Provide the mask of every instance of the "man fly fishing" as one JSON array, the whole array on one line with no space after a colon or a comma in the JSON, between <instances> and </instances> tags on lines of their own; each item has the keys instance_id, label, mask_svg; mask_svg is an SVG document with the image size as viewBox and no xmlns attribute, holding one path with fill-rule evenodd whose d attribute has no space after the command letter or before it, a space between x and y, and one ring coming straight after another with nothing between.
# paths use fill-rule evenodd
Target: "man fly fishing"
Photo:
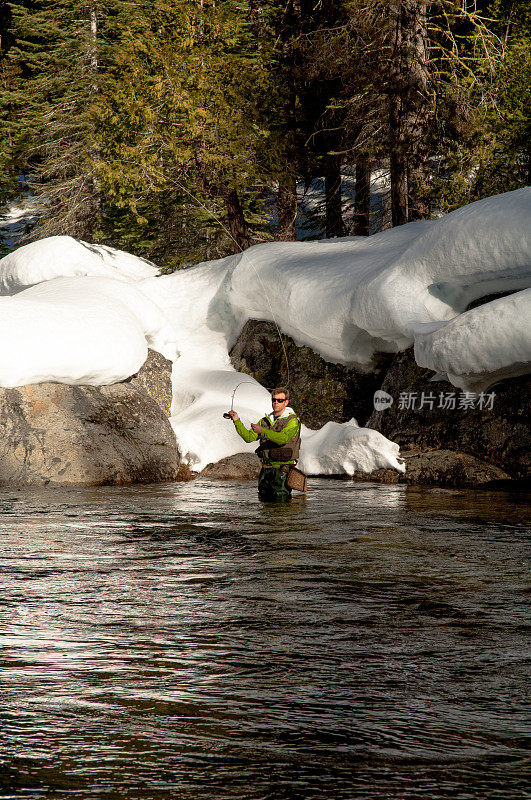
<instances>
[{"instance_id":1,"label":"man fly fishing","mask_svg":"<svg viewBox=\"0 0 531 800\"><path fill-rule=\"evenodd\" d=\"M289 500L291 496L291 488L286 484L290 467L295 464L299 456L300 440L300 423L294 411L288 405L290 391L283 386L272 390L272 413L261 418L258 423L253 423L250 431L245 427L233 409L225 415L233 420L237 432L246 443L261 440L256 451L263 463L258 480L258 491L260 499L279 501Z\"/></svg>"}]
</instances>

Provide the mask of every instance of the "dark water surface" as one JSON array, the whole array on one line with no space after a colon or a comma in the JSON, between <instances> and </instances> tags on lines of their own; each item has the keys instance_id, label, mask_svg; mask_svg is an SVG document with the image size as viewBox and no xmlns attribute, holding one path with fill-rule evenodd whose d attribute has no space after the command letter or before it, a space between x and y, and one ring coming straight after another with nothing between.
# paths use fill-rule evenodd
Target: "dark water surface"
<instances>
[{"instance_id":1,"label":"dark water surface","mask_svg":"<svg viewBox=\"0 0 531 800\"><path fill-rule=\"evenodd\" d=\"M308 497L283 506L260 504L252 484L198 482L144 487L0 492L1 579L0 612L2 709L0 794L7 798L175 798L179 800L359 798L436 798L472 799L529 797L526 636L529 519L523 494L421 490L313 479Z\"/></svg>"}]
</instances>

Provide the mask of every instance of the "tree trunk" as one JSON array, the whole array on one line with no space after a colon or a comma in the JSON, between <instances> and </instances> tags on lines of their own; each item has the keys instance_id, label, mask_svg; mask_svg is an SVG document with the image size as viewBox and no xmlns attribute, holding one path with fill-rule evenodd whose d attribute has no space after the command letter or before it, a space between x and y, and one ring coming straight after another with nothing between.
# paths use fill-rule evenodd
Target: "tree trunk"
<instances>
[{"instance_id":1,"label":"tree trunk","mask_svg":"<svg viewBox=\"0 0 531 800\"><path fill-rule=\"evenodd\" d=\"M236 189L230 189L223 192L226 207L228 223L231 237L236 248L236 252L242 251L248 247L249 243L243 209Z\"/></svg>"},{"instance_id":2,"label":"tree trunk","mask_svg":"<svg viewBox=\"0 0 531 800\"><path fill-rule=\"evenodd\" d=\"M424 157L416 156L417 163L411 164L408 170L408 221L412 221L426 219L430 218L431 210L429 176Z\"/></svg>"},{"instance_id":3,"label":"tree trunk","mask_svg":"<svg viewBox=\"0 0 531 800\"><path fill-rule=\"evenodd\" d=\"M97 45L98 31L97 16L95 8L91 6L90 11L91 48L89 54L90 69L93 74L96 74L98 70ZM97 86L93 86L94 90L97 91Z\"/></svg>"},{"instance_id":4,"label":"tree trunk","mask_svg":"<svg viewBox=\"0 0 531 800\"><path fill-rule=\"evenodd\" d=\"M197 178L202 189L212 198L219 198L224 202L227 216L228 232L232 240L234 248L234 252L241 252L249 246L249 242L244 214L237 189L211 182L207 177L203 159L201 152L196 152L195 157L196 162Z\"/></svg>"},{"instance_id":5,"label":"tree trunk","mask_svg":"<svg viewBox=\"0 0 531 800\"><path fill-rule=\"evenodd\" d=\"M390 124L391 133L396 132L396 138L390 154L391 205L392 226L396 226L404 224L408 221L407 212L407 162L404 150L404 141L400 134L399 124L393 132L393 128Z\"/></svg>"},{"instance_id":6,"label":"tree trunk","mask_svg":"<svg viewBox=\"0 0 531 800\"><path fill-rule=\"evenodd\" d=\"M408 28L410 37L409 41L411 52L409 106L407 121L407 134L410 150L408 169L408 217L409 221L430 218L430 207L428 161L428 136L429 114L428 87L428 55L426 21L426 5L422 2L415 3L409 13Z\"/></svg>"},{"instance_id":7,"label":"tree trunk","mask_svg":"<svg viewBox=\"0 0 531 800\"><path fill-rule=\"evenodd\" d=\"M343 232L341 196L341 157L336 155L327 155L325 158L325 194L326 216L326 238L332 238L341 236Z\"/></svg>"},{"instance_id":8,"label":"tree trunk","mask_svg":"<svg viewBox=\"0 0 531 800\"><path fill-rule=\"evenodd\" d=\"M303 16L302 0L287 0L284 11L275 24L278 50L278 65L280 81L279 87L283 101L278 110L281 141L280 154L283 162L279 171L279 184L276 199L276 207L278 222L277 233L280 240L293 241L297 239L297 179L300 173L301 151L298 120L300 81L298 68L301 57L299 43L301 21Z\"/></svg>"},{"instance_id":9,"label":"tree trunk","mask_svg":"<svg viewBox=\"0 0 531 800\"><path fill-rule=\"evenodd\" d=\"M397 226L407 222L407 174L406 145L403 121L403 54L401 8L401 0L390 5L391 41L390 66L389 77L389 120L390 154L391 204L392 225Z\"/></svg>"},{"instance_id":10,"label":"tree trunk","mask_svg":"<svg viewBox=\"0 0 531 800\"><path fill-rule=\"evenodd\" d=\"M278 235L281 240L290 241L295 241L297 237L296 216L297 218L297 202L296 179L295 174L284 174L281 179L279 185L276 202L278 221Z\"/></svg>"},{"instance_id":11,"label":"tree trunk","mask_svg":"<svg viewBox=\"0 0 531 800\"><path fill-rule=\"evenodd\" d=\"M102 200L101 183L95 166L101 158L101 154L99 149L94 143L97 137L92 137L92 143L88 149L91 161L91 168L90 175L87 175L87 182L91 199L90 206L91 208L90 237L92 240L92 234L101 213ZM90 71L93 77L92 92L96 95L99 90L98 81L98 48L99 44L98 39L99 34L98 27L98 20L95 7L91 5L89 10L90 18L90 47L88 55L89 59ZM84 235L88 235L87 231Z\"/></svg>"},{"instance_id":12,"label":"tree trunk","mask_svg":"<svg viewBox=\"0 0 531 800\"><path fill-rule=\"evenodd\" d=\"M429 215L427 173L428 85L428 68L426 18L426 4L420 0L393 0L390 10L391 31L389 81L389 121L392 223L398 225Z\"/></svg>"},{"instance_id":13,"label":"tree trunk","mask_svg":"<svg viewBox=\"0 0 531 800\"><path fill-rule=\"evenodd\" d=\"M354 205L355 209L353 224L353 235L369 236L370 206L370 163L366 158L360 157L356 160L355 175L355 201Z\"/></svg>"}]
</instances>

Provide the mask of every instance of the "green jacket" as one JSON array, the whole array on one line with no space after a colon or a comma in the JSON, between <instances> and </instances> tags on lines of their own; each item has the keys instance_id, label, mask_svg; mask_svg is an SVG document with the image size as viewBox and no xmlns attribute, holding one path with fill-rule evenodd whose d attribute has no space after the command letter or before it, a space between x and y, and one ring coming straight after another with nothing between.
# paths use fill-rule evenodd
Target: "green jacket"
<instances>
[{"instance_id":1,"label":"green jacket","mask_svg":"<svg viewBox=\"0 0 531 800\"><path fill-rule=\"evenodd\" d=\"M258 440L268 440L279 446L286 445L290 440L294 439L299 435L300 429L300 422L296 417L292 417L281 432L274 431L267 427L262 432L260 436L252 430L247 429L239 419L234 422L236 430L242 439L248 443ZM287 461L276 461L268 458L265 454L262 458L262 462L264 466L273 467L279 467L286 464L291 464L296 463L294 459ZM274 425L275 421L272 413L262 418L259 424L263 423L267 416L270 426ZM294 415L293 409L286 408L281 417Z\"/></svg>"}]
</instances>

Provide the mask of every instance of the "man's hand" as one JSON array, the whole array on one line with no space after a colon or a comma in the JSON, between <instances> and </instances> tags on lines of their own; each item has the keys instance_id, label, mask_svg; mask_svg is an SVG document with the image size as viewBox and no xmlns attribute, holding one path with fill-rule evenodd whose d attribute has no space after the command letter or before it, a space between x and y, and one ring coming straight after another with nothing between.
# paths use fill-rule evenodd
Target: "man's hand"
<instances>
[{"instance_id":1,"label":"man's hand","mask_svg":"<svg viewBox=\"0 0 531 800\"><path fill-rule=\"evenodd\" d=\"M239 419L239 417L237 413L233 410L232 410L227 413L233 422Z\"/></svg>"},{"instance_id":2,"label":"man's hand","mask_svg":"<svg viewBox=\"0 0 531 800\"><path fill-rule=\"evenodd\" d=\"M251 426L252 429L255 433L260 434L262 433L263 429L263 427L256 423L252 423Z\"/></svg>"}]
</instances>

